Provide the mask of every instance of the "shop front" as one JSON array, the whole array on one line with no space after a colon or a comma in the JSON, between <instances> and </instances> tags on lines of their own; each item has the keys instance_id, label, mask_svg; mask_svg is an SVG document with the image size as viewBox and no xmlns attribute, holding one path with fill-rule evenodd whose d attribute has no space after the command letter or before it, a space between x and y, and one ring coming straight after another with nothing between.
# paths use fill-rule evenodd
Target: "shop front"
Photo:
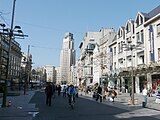
<instances>
[{"instance_id":1,"label":"shop front","mask_svg":"<svg viewBox=\"0 0 160 120\"><path fill-rule=\"evenodd\" d=\"M158 86L160 86L160 74L153 74L151 75L152 83L152 90L154 94L157 90Z\"/></svg>"}]
</instances>

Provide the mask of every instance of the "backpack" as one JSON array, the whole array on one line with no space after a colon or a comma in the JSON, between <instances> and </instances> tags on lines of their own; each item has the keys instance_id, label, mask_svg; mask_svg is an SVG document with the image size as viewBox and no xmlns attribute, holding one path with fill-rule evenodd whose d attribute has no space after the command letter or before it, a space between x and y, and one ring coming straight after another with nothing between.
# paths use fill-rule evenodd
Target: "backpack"
<instances>
[{"instance_id":1,"label":"backpack","mask_svg":"<svg viewBox=\"0 0 160 120\"><path fill-rule=\"evenodd\" d=\"M76 88L72 87L70 89L70 94L75 94L75 89Z\"/></svg>"}]
</instances>

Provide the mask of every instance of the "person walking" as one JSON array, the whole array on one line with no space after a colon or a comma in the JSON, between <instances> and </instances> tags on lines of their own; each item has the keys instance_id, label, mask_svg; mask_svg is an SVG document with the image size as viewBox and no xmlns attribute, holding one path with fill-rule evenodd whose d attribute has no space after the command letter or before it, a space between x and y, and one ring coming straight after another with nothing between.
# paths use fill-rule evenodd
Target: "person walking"
<instances>
[{"instance_id":1,"label":"person walking","mask_svg":"<svg viewBox=\"0 0 160 120\"><path fill-rule=\"evenodd\" d=\"M97 96L96 100L97 102L99 98L101 103L102 101L102 88L99 84L97 91Z\"/></svg>"},{"instance_id":2,"label":"person walking","mask_svg":"<svg viewBox=\"0 0 160 120\"><path fill-rule=\"evenodd\" d=\"M58 96L60 96L61 92L61 85L58 85L57 89L58 93Z\"/></svg>"},{"instance_id":3,"label":"person walking","mask_svg":"<svg viewBox=\"0 0 160 120\"><path fill-rule=\"evenodd\" d=\"M144 89L142 90L142 94L144 99L142 105L143 103L143 107L146 107L147 103L147 96L148 94L147 87L148 86L144 85Z\"/></svg>"},{"instance_id":4,"label":"person walking","mask_svg":"<svg viewBox=\"0 0 160 120\"><path fill-rule=\"evenodd\" d=\"M66 97L67 90L67 86L65 84L62 91L63 91L63 97Z\"/></svg>"},{"instance_id":5,"label":"person walking","mask_svg":"<svg viewBox=\"0 0 160 120\"><path fill-rule=\"evenodd\" d=\"M47 82L47 85L45 89L46 99L46 105L51 106L51 100L53 93L52 87L51 83Z\"/></svg>"},{"instance_id":6,"label":"person walking","mask_svg":"<svg viewBox=\"0 0 160 120\"><path fill-rule=\"evenodd\" d=\"M132 100L132 86L130 86L128 91L130 95L130 100Z\"/></svg>"},{"instance_id":7,"label":"person walking","mask_svg":"<svg viewBox=\"0 0 160 120\"><path fill-rule=\"evenodd\" d=\"M56 86L53 82L52 88L53 94L53 98L55 98Z\"/></svg>"},{"instance_id":8,"label":"person walking","mask_svg":"<svg viewBox=\"0 0 160 120\"><path fill-rule=\"evenodd\" d=\"M113 103L116 96L117 98L117 94L115 90L113 89L111 95L112 101Z\"/></svg>"}]
</instances>

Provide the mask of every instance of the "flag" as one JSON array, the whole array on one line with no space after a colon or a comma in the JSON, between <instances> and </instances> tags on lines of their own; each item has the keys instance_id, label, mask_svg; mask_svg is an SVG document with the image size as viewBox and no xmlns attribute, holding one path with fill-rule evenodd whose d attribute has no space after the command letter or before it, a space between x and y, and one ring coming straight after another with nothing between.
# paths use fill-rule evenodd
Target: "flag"
<instances>
[{"instance_id":1,"label":"flag","mask_svg":"<svg viewBox=\"0 0 160 120\"><path fill-rule=\"evenodd\" d=\"M154 50L154 33L153 26L151 24L149 27L149 34L150 48L150 61L154 62L155 61Z\"/></svg>"}]
</instances>

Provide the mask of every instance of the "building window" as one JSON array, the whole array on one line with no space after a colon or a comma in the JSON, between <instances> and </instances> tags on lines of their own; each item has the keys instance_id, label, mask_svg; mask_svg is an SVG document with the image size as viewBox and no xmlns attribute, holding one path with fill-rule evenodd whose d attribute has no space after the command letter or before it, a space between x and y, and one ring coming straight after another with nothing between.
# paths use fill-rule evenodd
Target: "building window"
<instances>
[{"instance_id":1,"label":"building window","mask_svg":"<svg viewBox=\"0 0 160 120\"><path fill-rule=\"evenodd\" d=\"M114 62L114 70L116 70L116 62Z\"/></svg>"},{"instance_id":2,"label":"building window","mask_svg":"<svg viewBox=\"0 0 160 120\"><path fill-rule=\"evenodd\" d=\"M116 47L114 47L114 55L116 55Z\"/></svg>"},{"instance_id":3,"label":"building window","mask_svg":"<svg viewBox=\"0 0 160 120\"><path fill-rule=\"evenodd\" d=\"M94 82L93 81L93 79L90 79L90 83Z\"/></svg>"},{"instance_id":4,"label":"building window","mask_svg":"<svg viewBox=\"0 0 160 120\"><path fill-rule=\"evenodd\" d=\"M160 36L160 24L158 24L157 27L157 35Z\"/></svg>"},{"instance_id":5,"label":"building window","mask_svg":"<svg viewBox=\"0 0 160 120\"><path fill-rule=\"evenodd\" d=\"M110 48L110 52L112 52L112 48Z\"/></svg>"},{"instance_id":6,"label":"building window","mask_svg":"<svg viewBox=\"0 0 160 120\"><path fill-rule=\"evenodd\" d=\"M160 48L158 48L158 61L160 61Z\"/></svg>"},{"instance_id":7,"label":"building window","mask_svg":"<svg viewBox=\"0 0 160 120\"><path fill-rule=\"evenodd\" d=\"M133 32L132 30L133 34L135 33L135 28L133 23L133 29L132 27Z\"/></svg>"},{"instance_id":8,"label":"building window","mask_svg":"<svg viewBox=\"0 0 160 120\"><path fill-rule=\"evenodd\" d=\"M92 37L89 41L95 41Z\"/></svg>"},{"instance_id":9,"label":"building window","mask_svg":"<svg viewBox=\"0 0 160 120\"><path fill-rule=\"evenodd\" d=\"M136 27L140 26L139 25L139 18L138 20L139 16L138 15L136 22Z\"/></svg>"},{"instance_id":10,"label":"building window","mask_svg":"<svg viewBox=\"0 0 160 120\"><path fill-rule=\"evenodd\" d=\"M121 36L121 31L119 30L118 34L118 38L122 37Z\"/></svg>"},{"instance_id":11,"label":"building window","mask_svg":"<svg viewBox=\"0 0 160 120\"><path fill-rule=\"evenodd\" d=\"M141 42L144 43L144 34L142 29L141 32Z\"/></svg>"},{"instance_id":12,"label":"building window","mask_svg":"<svg viewBox=\"0 0 160 120\"><path fill-rule=\"evenodd\" d=\"M121 51L121 47L119 42L118 44L118 53L122 52Z\"/></svg>"},{"instance_id":13,"label":"building window","mask_svg":"<svg viewBox=\"0 0 160 120\"><path fill-rule=\"evenodd\" d=\"M142 16L138 16L140 17L140 23L139 21L140 25L143 24L143 17Z\"/></svg>"},{"instance_id":14,"label":"building window","mask_svg":"<svg viewBox=\"0 0 160 120\"><path fill-rule=\"evenodd\" d=\"M93 67L91 67L91 75L93 75Z\"/></svg>"},{"instance_id":15,"label":"building window","mask_svg":"<svg viewBox=\"0 0 160 120\"><path fill-rule=\"evenodd\" d=\"M91 61L90 61L92 65L93 61L93 57L91 57Z\"/></svg>"},{"instance_id":16,"label":"building window","mask_svg":"<svg viewBox=\"0 0 160 120\"><path fill-rule=\"evenodd\" d=\"M131 27L129 23L128 23L126 27L126 29L127 33L131 31Z\"/></svg>"},{"instance_id":17,"label":"building window","mask_svg":"<svg viewBox=\"0 0 160 120\"><path fill-rule=\"evenodd\" d=\"M142 61L142 64L144 64L144 56L140 56Z\"/></svg>"},{"instance_id":18,"label":"building window","mask_svg":"<svg viewBox=\"0 0 160 120\"><path fill-rule=\"evenodd\" d=\"M140 32L136 33L137 43L140 42L140 37L139 33Z\"/></svg>"},{"instance_id":19,"label":"building window","mask_svg":"<svg viewBox=\"0 0 160 120\"><path fill-rule=\"evenodd\" d=\"M120 50L122 53L123 51L123 41L121 41Z\"/></svg>"}]
</instances>

